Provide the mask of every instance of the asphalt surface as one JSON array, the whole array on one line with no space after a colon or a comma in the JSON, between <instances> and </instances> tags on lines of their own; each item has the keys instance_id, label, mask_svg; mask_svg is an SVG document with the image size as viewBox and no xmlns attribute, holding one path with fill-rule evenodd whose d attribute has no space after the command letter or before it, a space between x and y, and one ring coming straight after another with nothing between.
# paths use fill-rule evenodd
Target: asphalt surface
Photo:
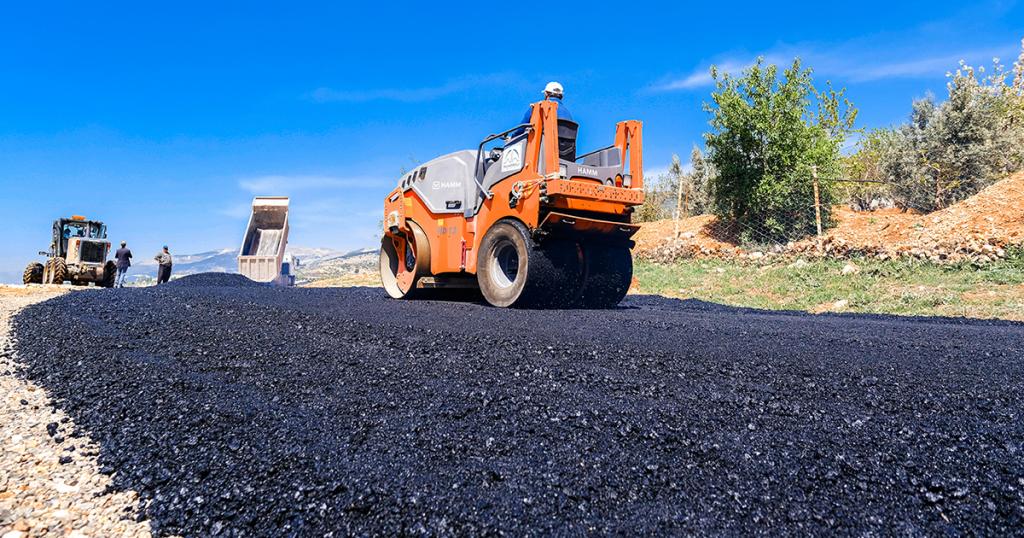
<instances>
[{"instance_id":1,"label":"asphalt surface","mask_svg":"<svg viewBox=\"0 0 1024 538\"><path fill-rule=\"evenodd\" d=\"M26 377L48 389L58 405L101 446L100 462L117 487L139 491L155 532L166 535L359 535L800 534L1021 535L1024 531L1024 325L1004 322L765 312L651 297L629 297L621 309L606 311L520 311L463 303L393 301L376 289L276 289L244 284L239 278L208 277L152 288L76 292L30 307L14 320Z\"/></svg>"}]
</instances>

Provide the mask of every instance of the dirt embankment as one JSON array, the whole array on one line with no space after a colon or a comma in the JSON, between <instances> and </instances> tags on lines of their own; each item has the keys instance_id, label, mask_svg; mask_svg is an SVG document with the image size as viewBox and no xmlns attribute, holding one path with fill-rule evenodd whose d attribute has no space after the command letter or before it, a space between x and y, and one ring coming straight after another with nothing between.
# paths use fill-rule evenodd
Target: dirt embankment
<instances>
[{"instance_id":1,"label":"dirt embankment","mask_svg":"<svg viewBox=\"0 0 1024 538\"><path fill-rule=\"evenodd\" d=\"M779 255L870 256L882 259L910 257L942 263L963 262L987 263L1005 257L1007 247L1024 245L1024 171L996 183L970 198L940 211L924 215L895 209L860 212L841 206L832 209L838 225L826 232L820 240L814 237L776 247L767 251L748 250L715 234L716 217L708 215L690 217L677 222L665 221L645 223L637 236L636 256L641 259L663 262L692 257L755 257Z\"/></svg>"}]
</instances>

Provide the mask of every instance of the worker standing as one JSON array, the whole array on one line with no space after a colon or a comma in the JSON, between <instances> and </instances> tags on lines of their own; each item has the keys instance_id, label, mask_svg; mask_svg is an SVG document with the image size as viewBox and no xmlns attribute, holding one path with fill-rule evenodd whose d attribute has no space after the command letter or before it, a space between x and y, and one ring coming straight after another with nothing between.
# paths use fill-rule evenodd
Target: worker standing
<instances>
[{"instance_id":1,"label":"worker standing","mask_svg":"<svg viewBox=\"0 0 1024 538\"><path fill-rule=\"evenodd\" d=\"M115 255L117 270L117 274L116 287L124 287L124 283L128 269L131 265L131 261L132 255L131 250L127 248L126 241L121 241L120 248L116 251Z\"/></svg>"},{"instance_id":2,"label":"worker standing","mask_svg":"<svg viewBox=\"0 0 1024 538\"><path fill-rule=\"evenodd\" d=\"M157 284L167 283L169 281L171 274L173 261L168 246L165 245L160 253L154 258L158 264L158 269Z\"/></svg>"}]
</instances>

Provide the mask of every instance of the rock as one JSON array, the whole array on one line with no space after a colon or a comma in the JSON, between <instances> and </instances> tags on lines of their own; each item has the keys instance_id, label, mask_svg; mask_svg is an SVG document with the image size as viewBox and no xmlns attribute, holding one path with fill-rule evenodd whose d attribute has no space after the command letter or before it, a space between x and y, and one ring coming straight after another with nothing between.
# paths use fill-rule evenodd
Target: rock
<instances>
[{"instance_id":1,"label":"rock","mask_svg":"<svg viewBox=\"0 0 1024 538\"><path fill-rule=\"evenodd\" d=\"M834 302L832 306L832 310L838 311L847 309L849 305L849 300L844 299Z\"/></svg>"},{"instance_id":2,"label":"rock","mask_svg":"<svg viewBox=\"0 0 1024 538\"><path fill-rule=\"evenodd\" d=\"M841 270L841 274L845 276L857 274L861 271L858 266L851 262L845 265Z\"/></svg>"},{"instance_id":3,"label":"rock","mask_svg":"<svg viewBox=\"0 0 1024 538\"><path fill-rule=\"evenodd\" d=\"M52 487L59 493L74 493L78 492L80 488L76 486L66 484L62 481L56 481Z\"/></svg>"},{"instance_id":4,"label":"rock","mask_svg":"<svg viewBox=\"0 0 1024 538\"><path fill-rule=\"evenodd\" d=\"M21 531L17 530L13 530L3 534L1 538L24 538L27 536L26 532Z\"/></svg>"},{"instance_id":5,"label":"rock","mask_svg":"<svg viewBox=\"0 0 1024 538\"><path fill-rule=\"evenodd\" d=\"M764 258L765 254L763 252L759 251L755 251L750 253L748 256L751 259L757 260L763 258Z\"/></svg>"},{"instance_id":6,"label":"rock","mask_svg":"<svg viewBox=\"0 0 1024 538\"><path fill-rule=\"evenodd\" d=\"M802 258L786 266L789 268L793 268L797 269L806 267L810 265L810 264L803 259Z\"/></svg>"}]
</instances>

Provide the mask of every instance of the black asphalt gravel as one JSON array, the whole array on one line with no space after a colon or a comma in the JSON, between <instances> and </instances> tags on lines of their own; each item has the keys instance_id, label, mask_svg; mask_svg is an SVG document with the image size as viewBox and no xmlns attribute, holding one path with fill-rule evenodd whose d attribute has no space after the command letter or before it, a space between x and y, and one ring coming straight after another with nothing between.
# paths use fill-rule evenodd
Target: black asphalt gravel
<instances>
[{"instance_id":1,"label":"black asphalt gravel","mask_svg":"<svg viewBox=\"0 0 1024 538\"><path fill-rule=\"evenodd\" d=\"M15 323L25 375L41 385L102 446L100 462L119 488L135 489L148 503L144 513L159 534L260 536L381 535L490 535L670 534L1015 535L1024 534L1024 325L1003 322L766 312L651 297L632 297L612 311L518 311L467 303L393 301L376 289L284 289L255 286L230 277L205 277L157 288L73 292L22 311Z\"/></svg>"}]
</instances>

